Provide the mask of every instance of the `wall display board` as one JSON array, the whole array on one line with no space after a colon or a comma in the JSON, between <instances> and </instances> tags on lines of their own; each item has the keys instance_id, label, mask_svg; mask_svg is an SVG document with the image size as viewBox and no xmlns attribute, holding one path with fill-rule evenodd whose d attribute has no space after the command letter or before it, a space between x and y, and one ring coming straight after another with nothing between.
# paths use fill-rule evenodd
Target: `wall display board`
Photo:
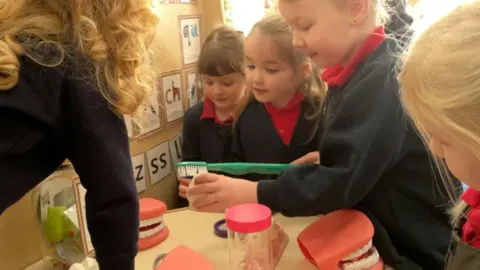
<instances>
[{"instance_id":1,"label":"wall display board","mask_svg":"<svg viewBox=\"0 0 480 270\"><path fill-rule=\"evenodd\" d=\"M173 165L174 164L180 162L182 159L182 147L183 133L181 132L180 131L177 135L172 138L169 139L169 143L170 153Z\"/></svg>"},{"instance_id":2,"label":"wall display board","mask_svg":"<svg viewBox=\"0 0 480 270\"><path fill-rule=\"evenodd\" d=\"M169 141L167 140L150 149L146 153L148 170L149 174L150 185L152 186L164 179L172 173L172 167L169 148Z\"/></svg>"},{"instance_id":3,"label":"wall display board","mask_svg":"<svg viewBox=\"0 0 480 270\"><path fill-rule=\"evenodd\" d=\"M186 90L187 108L188 108L193 106L200 101L202 101L204 97L203 89L200 78L198 78L198 75L196 69L191 69L183 72L184 81L184 85L188 88Z\"/></svg>"},{"instance_id":4,"label":"wall display board","mask_svg":"<svg viewBox=\"0 0 480 270\"><path fill-rule=\"evenodd\" d=\"M178 70L173 72L163 74L161 79L162 85L163 99L165 104L166 122L170 123L183 117L184 112L183 103L183 86L181 78L181 74Z\"/></svg>"},{"instance_id":5,"label":"wall display board","mask_svg":"<svg viewBox=\"0 0 480 270\"><path fill-rule=\"evenodd\" d=\"M146 154L142 153L132 157L132 164L134 175L134 176L136 183L137 192L139 193L143 192L146 188L146 168L145 155Z\"/></svg>"},{"instance_id":6,"label":"wall display board","mask_svg":"<svg viewBox=\"0 0 480 270\"><path fill-rule=\"evenodd\" d=\"M183 66L191 66L195 64L198 60L201 48L201 15L182 15L178 17L179 23L180 40L181 40L182 56Z\"/></svg>"}]
</instances>

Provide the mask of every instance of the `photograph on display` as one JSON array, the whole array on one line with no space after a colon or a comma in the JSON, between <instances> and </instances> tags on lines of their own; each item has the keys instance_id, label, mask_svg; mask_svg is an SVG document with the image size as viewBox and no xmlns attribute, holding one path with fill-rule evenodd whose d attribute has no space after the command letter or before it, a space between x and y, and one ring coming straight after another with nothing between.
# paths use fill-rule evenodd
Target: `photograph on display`
<instances>
[{"instance_id":1,"label":"photograph on display","mask_svg":"<svg viewBox=\"0 0 480 270\"><path fill-rule=\"evenodd\" d=\"M198 102L203 100L203 90L201 86L201 81L196 77L198 76L196 70L194 69L195 70L186 71L184 76L186 77L185 84L188 87L186 93L188 103L188 107L190 107L194 106Z\"/></svg>"},{"instance_id":2,"label":"photograph on display","mask_svg":"<svg viewBox=\"0 0 480 270\"><path fill-rule=\"evenodd\" d=\"M184 113L183 102L182 86L181 77L181 73L177 71L176 72L168 73L162 76L162 88L163 98L165 105L166 118L168 123L169 123L182 118Z\"/></svg>"},{"instance_id":3,"label":"photograph on display","mask_svg":"<svg viewBox=\"0 0 480 270\"><path fill-rule=\"evenodd\" d=\"M145 135L154 131L161 127L160 113L159 98L159 89L155 86L152 91L151 96L150 104L142 108L145 110L142 118L139 122L142 126L140 130L140 136Z\"/></svg>"},{"instance_id":4,"label":"photograph on display","mask_svg":"<svg viewBox=\"0 0 480 270\"><path fill-rule=\"evenodd\" d=\"M188 15L186 16L179 16L179 28L181 40L182 56L183 64L184 66L195 64L198 60L201 48L201 15Z\"/></svg>"}]
</instances>

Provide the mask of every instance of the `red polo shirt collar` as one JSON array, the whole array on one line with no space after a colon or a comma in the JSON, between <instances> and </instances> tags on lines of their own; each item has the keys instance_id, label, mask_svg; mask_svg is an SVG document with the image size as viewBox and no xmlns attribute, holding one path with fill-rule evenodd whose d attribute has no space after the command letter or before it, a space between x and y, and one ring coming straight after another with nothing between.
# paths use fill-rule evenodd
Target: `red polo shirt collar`
<instances>
[{"instance_id":1,"label":"red polo shirt collar","mask_svg":"<svg viewBox=\"0 0 480 270\"><path fill-rule=\"evenodd\" d=\"M203 111L201 116L200 119L214 119L215 123L222 125L225 124L231 124L233 120L234 119L230 118L224 121L221 121L221 120L217 118L217 116L215 112L215 107L214 103L210 99L206 97L203 104Z\"/></svg>"},{"instance_id":2,"label":"red polo shirt collar","mask_svg":"<svg viewBox=\"0 0 480 270\"><path fill-rule=\"evenodd\" d=\"M332 67L325 68L322 74L322 79L331 87L343 87L348 81L355 71L359 64L363 62L371 53L375 51L380 44L384 41L386 37L385 33L384 26L379 26L372 32L359 49L352 59L348 64L344 66L340 64Z\"/></svg>"},{"instance_id":3,"label":"red polo shirt collar","mask_svg":"<svg viewBox=\"0 0 480 270\"><path fill-rule=\"evenodd\" d=\"M281 108L277 108L269 104L264 104L265 108L271 119L278 134L284 143L285 145L289 145L293 136L294 131L298 118L300 114L302 102L304 99L304 93L297 93L285 106Z\"/></svg>"},{"instance_id":4,"label":"red polo shirt collar","mask_svg":"<svg viewBox=\"0 0 480 270\"><path fill-rule=\"evenodd\" d=\"M462 198L471 208L468 212L466 216L466 221L462 229L462 241L476 248L480 248L480 192L470 187L463 193Z\"/></svg>"}]
</instances>

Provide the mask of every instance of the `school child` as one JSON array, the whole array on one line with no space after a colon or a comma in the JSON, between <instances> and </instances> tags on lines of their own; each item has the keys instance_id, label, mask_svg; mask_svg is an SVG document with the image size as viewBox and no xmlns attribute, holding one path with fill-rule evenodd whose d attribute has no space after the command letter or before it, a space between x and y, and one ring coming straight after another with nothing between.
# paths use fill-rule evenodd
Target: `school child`
<instances>
[{"instance_id":1,"label":"school child","mask_svg":"<svg viewBox=\"0 0 480 270\"><path fill-rule=\"evenodd\" d=\"M480 0L460 6L428 28L411 47L406 57L400 78L402 99L410 115L436 159L446 185L451 190L452 184L450 175L447 169L458 179L470 186L465 192L458 203L451 212L454 227L446 270L467 270L480 269L480 180L478 176L480 163L480 60L478 52L480 45L480 25L478 21L480 10Z\"/></svg>"},{"instance_id":2,"label":"school child","mask_svg":"<svg viewBox=\"0 0 480 270\"><path fill-rule=\"evenodd\" d=\"M292 34L289 26L284 21L280 15L267 16L253 26L252 31L245 41L245 57L247 88L251 91L253 98L243 112L235 126L235 131L232 146L232 154L237 161L265 163L281 163L288 164L310 152L316 151L318 140L318 120L325 93L326 86L319 77L305 53L296 51L291 42ZM262 175L251 174L245 177L251 180L261 180Z\"/></svg>"},{"instance_id":3,"label":"school child","mask_svg":"<svg viewBox=\"0 0 480 270\"><path fill-rule=\"evenodd\" d=\"M0 214L57 169L67 159L71 162L79 176L82 184L86 189L86 203L88 227L99 267L103 270L133 270L139 231L138 200L126 128L122 114L133 114L149 95L150 87L154 81L149 50L152 37L155 33L159 18L153 11L152 1L118 1L90 0L83 1L45 0L3 1L0 16L2 20L0 45Z\"/></svg>"},{"instance_id":4,"label":"school child","mask_svg":"<svg viewBox=\"0 0 480 270\"><path fill-rule=\"evenodd\" d=\"M386 39L380 16L380 1L358 0L333 1L328 0L279 0L279 11L293 29L293 44L300 50L306 52L318 67L324 69L323 76L329 87L326 99L322 138L319 144L320 164L308 164L287 170L276 180L262 180L257 183L208 173L199 175L194 186L188 192L193 195L205 194L192 205L200 211L217 211L238 203L257 202L285 215L296 216L323 214L345 208L354 208L363 212L370 218L375 228L373 243L386 264L397 270L428 269L442 269L450 239L450 224L446 212L449 201L446 191L436 184L427 149L403 113L398 94L398 83L396 79L397 52L396 41Z\"/></svg>"},{"instance_id":5,"label":"school child","mask_svg":"<svg viewBox=\"0 0 480 270\"><path fill-rule=\"evenodd\" d=\"M238 105L245 94L244 51L244 34L231 27L223 25L215 28L209 35L202 46L197 67L206 96L205 100L196 104L185 113L183 132L183 161L202 161L210 163L229 161L232 138L232 123L241 109ZM185 199L185 190L190 180L180 178L179 195Z\"/></svg>"}]
</instances>

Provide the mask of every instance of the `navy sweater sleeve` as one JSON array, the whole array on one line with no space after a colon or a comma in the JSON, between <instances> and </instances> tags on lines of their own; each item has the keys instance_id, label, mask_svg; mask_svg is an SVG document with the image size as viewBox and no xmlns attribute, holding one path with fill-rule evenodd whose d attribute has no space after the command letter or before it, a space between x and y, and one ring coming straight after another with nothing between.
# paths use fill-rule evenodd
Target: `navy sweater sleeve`
<instances>
[{"instance_id":1,"label":"navy sweater sleeve","mask_svg":"<svg viewBox=\"0 0 480 270\"><path fill-rule=\"evenodd\" d=\"M189 109L184 115L183 130L182 155L183 156L182 161L201 161L202 159L201 151L200 146L200 120L201 114L203 110L203 102L199 102Z\"/></svg>"},{"instance_id":2,"label":"navy sweater sleeve","mask_svg":"<svg viewBox=\"0 0 480 270\"><path fill-rule=\"evenodd\" d=\"M278 211L291 216L322 214L353 206L362 200L398 157L406 134L407 128L398 97L398 85L390 64L378 63L372 64L359 75L360 80L353 82L354 86L337 91L344 91L341 102L335 114L330 117L320 144L321 165L307 165L285 171L283 175L274 181L263 180L259 182L257 191L259 203L267 205L274 211Z\"/></svg>"},{"instance_id":3,"label":"navy sweater sleeve","mask_svg":"<svg viewBox=\"0 0 480 270\"><path fill-rule=\"evenodd\" d=\"M97 90L77 81L69 81L64 87L64 92L68 92L61 100L69 127L66 135L67 145L66 155L72 163L81 180L82 185L86 188L86 207L88 227L95 250L97 259L101 270L134 269L134 259L136 255L139 230L139 216L138 201L130 154L129 142L124 121L114 113L102 96Z\"/></svg>"}]
</instances>

